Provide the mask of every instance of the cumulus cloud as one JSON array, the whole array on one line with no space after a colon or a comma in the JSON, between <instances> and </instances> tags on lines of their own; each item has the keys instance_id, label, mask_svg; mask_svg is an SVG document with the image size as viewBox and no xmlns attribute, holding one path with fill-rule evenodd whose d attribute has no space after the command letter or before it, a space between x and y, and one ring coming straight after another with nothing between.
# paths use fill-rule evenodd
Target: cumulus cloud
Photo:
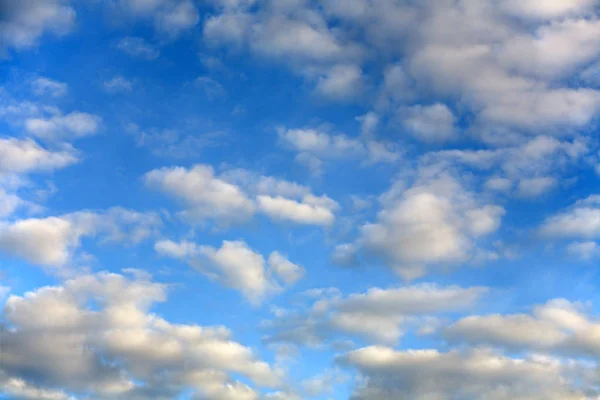
<instances>
[{"instance_id":1,"label":"cumulus cloud","mask_svg":"<svg viewBox=\"0 0 600 400\"><path fill-rule=\"evenodd\" d=\"M542 224L540 231L543 235L560 238L565 237L593 239L600 237L600 195L592 195L587 198L578 201L566 210L550 217Z\"/></svg>"},{"instance_id":2,"label":"cumulus cloud","mask_svg":"<svg viewBox=\"0 0 600 400\"><path fill-rule=\"evenodd\" d=\"M0 13L2 17L0 24L0 53L10 48L18 50L27 49L36 46L40 38L47 33L58 36L62 36L70 32L75 27L76 13L68 0L27 0L16 2L8 0L1 0L0 5Z\"/></svg>"},{"instance_id":3,"label":"cumulus cloud","mask_svg":"<svg viewBox=\"0 0 600 400\"><path fill-rule=\"evenodd\" d=\"M99 116L82 112L72 112L65 115L57 115L47 118L30 118L25 121L25 128L31 134L41 139L52 140L62 140L75 139L96 134L103 120Z\"/></svg>"},{"instance_id":4,"label":"cumulus cloud","mask_svg":"<svg viewBox=\"0 0 600 400\"><path fill-rule=\"evenodd\" d=\"M424 142L433 143L437 143L455 139L457 134L456 122L456 118L450 109L444 104L437 103L429 106L413 106L403 110L402 123L411 135Z\"/></svg>"},{"instance_id":5,"label":"cumulus cloud","mask_svg":"<svg viewBox=\"0 0 600 400\"><path fill-rule=\"evenodd\" d=\"M500 192L522 198L529 199L545 194L557 187L559 174L570 167L579 165L590 152L590 148L586 141L578 139L562 141L542 134L534 138L515 145L492 149L476 150L444 150L428 153L422 156L420 161L423 168L446 169L461 169L465 168L473 170L486 179L485 187L493 191Z\"/></svg>"},{"instance_id":6,"label":"cumulus cloud","mask_svg":"<svg viewBox=\"0 0 600 400\"><path fill-rule=\"evenodd\" d=\"M183 213L184 217L195 219L222 219L228 221L243 221L248 219L255 213L255 206L251 199L247 196L241 188L216 177L212 168L204 165L197 165L188 170L180 167L156 169L147 173L145 179L147 185L162 191L181 201L188 207Z\"/></svg>"},{"instance_id":7,"label":"cumulus cloud","mask_svg":"<svg viewBox=\"0 0 600 400\"><path fill-rule=\"evenodd\" d=\"M371 342L395 345L408 329L420 326L430 317L446 312L455 311L472 307L488 289L481 287L464 288L455 286L444 287L432 284L423 284L411 286L384 289L373 287L366 292L342 297L337 290L320 292L316 292L316 300L305 309L291 310L264 325L269 333L265 340L269 342L285 342L308 346L319 346L330 341L334 338L357 337Z\"/></svg>"},{"instance_id":8,"label":"cumulus cloud","mask_svg":"<svg viewBox=\"0 0 600 400\"><path fill-rule=\"evenodd\" d=\"M5 173L23 173L45 171L50 171L63 168L77 162L78 160L77 154L71 149L59 151L51 151L44 148L31 139L0 138L0 172Z\"/></svg>"},{"instance_id":9,"label":"cumulus cloud","mask_svg":"<svg viewBox=\"0 0 600 400\"><path fill-rule=\"evenodd\" d=\"M334 219L334 212L339 208L339 204L325 195L316 196L311 193L309 188L287 181L265 176L258 176L242 169L226 171L217 177L212 167L199 164L189 169L179 167L154 170L145 175L145 181L149 186L167 193L183 202L188 208L182 212L182 216L196 220L211 219L222 223L243 222L249 220L257 210L274 219L312 225L330 225Z\"/></svg>"},{"instance_id":10,"label":"cumulus cloud","mask_svg":"<svg viewBox=\"0 0 600 400\"><path fill-rule=\"evenodd\" d=\"M150 236L155 235L161 224L161 219L157 214L151 213L146 214L116 207L101 213L82 211L55 217L19 219L13 222L0 222L0 252L10 256L22 258L31 263L51 267L65 267L81 244L82 238L97 235L102 242L118 242L136 244Z\"/></svg>"},{"instance_id":11,"label":"cumulus cloud","mask_svg":"<svg viewBox=\"0 0 600 400\"><path fill-rule=\"evenodd\" d=\"M250 386L234 379L232 375L241 376L257 385L273 387L280 383L281 375L268 364L257 359L252 350L232 340L230 331L223 327L204 327L196 325L173 324L150 312L151 305L166 300L167 286L144 279L130 279L119 274L100 273L92 275L84 275L67 281L60 286L40 288L23 296L10 296L2 313L12 329L2 331L3 359L1 369L4 385L12 394L30 396L24 398L67 399L63 392L53 390L58 386L72 393L101 399L118 398L140 399L145 398L165 399L173 398L190 389L198 396L217 399L255 399L259 396ZM92 299L97 306L90 307Z\"/></svg>"},{"instance_id":12,"label":"cumulus cloud","mask_svg":"<svg viewBox=\"0 0 600 400\"><path fill-rule=\"evenodd\" d=\"M361 158L367 163L393 162L399 159L398 152L384 143L373 140L366 135L361 138L351 138L342 134L330 134L316 129L307 128L303 129L279 129L279 137L282 144L297 153L296 161L306 166L315 173L320 173L324 160L357 159Z\"/></svg>"},{"instance_id":13,"label":"cumulus cloud","mask_svg":"<svg viewBox=\"0 0 600 400\"><path fill-rule=\"evenodd\" d=\"M331 99L345 101L354 100L356 96L360 95L364 88L363 74L359 66L351 65L335 65L323 76L319 78L316 88L317 93Z\"/></svg>"},{"instance_id":14,"label":"cumulus cloud","mask_svg":"<svg viewBox=\"0 0 600 400\"><path fill-rule=\"evenodd\" d=\"M267 297L283 290L284 286L290 286L304 276L304 268L291 262L278 252L271 252L267 263L263 256L251 248L244 241L223 241L221 248L214 248L210 246L200 246L190 242L175 242L168 240L155 242L155 250L162 255L187 261L192 267L213 280L224 286L240 291L247 300L254 304L259 304Z\"/></svg>"},{"instance_id":15,"label":"cumulus cloud","mask_svg":"<svg viewBox=\"0 0 600 400\"><path fill-rule=\"evenodd\" d=\"M457 181L445 173L434 178L415 183L412 187L397 194L393 187L388 194L382 196L383 206L375 222L365 224L360 228L361 236L355 244L347 249L358 251L363 250L380 258L389 266L406 279L412 279L426 273L429 266L454 264L468 261L473 255L477 240L496 231L499 227L505 211L501 206L480 204L473 195Z\"/></svg>"},{"instance_id":16,"label":"cumulus cloud","mask_svg":"<svg viewBox=\"0 0 600 400\"><path fill-rule=\"evenodd\" d=\"M264 58L284 62L316 85L317 90L334 98L355 96L363 78L361 71L368 71L367 80L380 82L376 105L383 114L394 115L401 107L419 114L412 118L413 134L431 141L434 130L437 138L455 136L454 122L460 120L480 139L488 143L505 143L520 135L537 135L542 129L547 134L566 135L585 128L600 112L600 96L594 88L569 84L569 78L597 59L599 52L595 44L599 35L598 22L593 16L594 0L554 2L547 5L532 1L504 1L475 4L469 1L425 3L382 1L371 2L357 1L348 6L336 0L329 0L318 7L310 2L279 3L269 2L238 2L233 6L216 5L214 12L204 23L204 40L215 46L245 49ZM454 115L440 105L418 109L433 99L439 101L457 101L461 106ZM369 61L378 60L375 66Z\"/></svg>"},{"instance_id":17,"label":"cumulus cloud","mask_svg":"<svg viewBox=\"0 0 600 400\"><path fill-rule=\"evenodd\" d=\"M307 197L301 202L285 198L280 196L276 197L266 196L257 196L258 207L265 213L275 219L288 220L296 223L318 225L331 225L334 220L334 215L332 209L335 210L338 206L336 202L329 204L324 204L312 201L311 197Z\"/></svg>"},{"instance_id":18,"label":"cumulus cloud","mask_svg":"<svg viewBox=\"0 0 600 400\"><path fill-rule=\"evenodd\" d=\"M597 358L600 354L600 343L598 339L600 331L600 322L588 314L583 304L571 302L564 299L553 299L542 305L534 307L531 314L522 314L469 316L462 319L444 329L444 335L451 340L475 345L482 344L502 347L513 350L544 351L550 351L574 356L589 357Z\"/></svg>"},{"instance_id":19,"label":"cumulus cloud","mask_svg":"<svg viewBox=\"0 0 600 400\"><path fill-rule=\"evenodd\" d=\"M350 399L355 400L380 400L392 398L408 398L417 400L434 399L447 400L461 398L481 400L495 399L542 400L582 400L587 398L586 391L592 388L579 388L576 379L569 379L569 372L573 367L556 360L539 357L531 357L524 359L514 359L494 352L485 348L468 350L463 352L453 350L445 353L433 349L401 351L386 347L374 346L355 350L337 359L343 365L356 368L365 378L365 383L357 387Z\"/></svg>"}]
</instances>

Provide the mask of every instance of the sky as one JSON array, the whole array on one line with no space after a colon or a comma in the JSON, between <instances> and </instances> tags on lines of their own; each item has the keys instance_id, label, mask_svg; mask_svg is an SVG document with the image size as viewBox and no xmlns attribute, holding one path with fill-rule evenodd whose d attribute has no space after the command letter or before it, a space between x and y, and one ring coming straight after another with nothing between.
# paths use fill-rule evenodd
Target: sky
<instances>
[{"instance_id":1,"label":"sky","mask_svg":"<svg viewBox=\"0 0 600 400\"><path fill-rule=\"evenodd\" d=\"M597 131L600 113L600 1L585 0L0 0L0 393L1 400L133 400L140 399L257 400L600 400L600 275L600 150Z\"/></svg>"}]
</instances>

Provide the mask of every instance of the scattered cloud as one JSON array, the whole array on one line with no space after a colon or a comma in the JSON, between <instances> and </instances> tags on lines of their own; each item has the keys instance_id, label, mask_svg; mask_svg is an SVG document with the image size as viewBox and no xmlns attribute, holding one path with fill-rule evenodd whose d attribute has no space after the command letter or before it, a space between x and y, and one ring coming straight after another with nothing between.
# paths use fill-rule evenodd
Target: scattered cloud
<instances>
[{"instance_id":1,"label":"scattered cloud","mask_svg":"<svg viewBox=\"0 0 600 400\"><path fill-rule=\"evenodd\" d=\"M291 262L278 252L272 252L266 263L263 256L252 249L244 241L224 241L219 249L208 246L199 246L190 242L182 242L178 243L167 240L156 242L155 249L161 255L184 260L188 262L195 269L224 286L240 291L249 302L256 305L261 303L266 298L283 290L283 285L287 286L293 284L303 276L304 268ZM276 280L281 279L281 283Z\"/></svg>"}]
</instances>

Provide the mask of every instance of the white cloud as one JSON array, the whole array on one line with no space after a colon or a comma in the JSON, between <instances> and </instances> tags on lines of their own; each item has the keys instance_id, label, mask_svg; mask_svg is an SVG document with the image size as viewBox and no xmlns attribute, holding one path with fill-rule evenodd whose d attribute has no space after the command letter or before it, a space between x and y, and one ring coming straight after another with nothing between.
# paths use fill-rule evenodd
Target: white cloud
<instances>
[{"instance_id":1,"label":"white cloud","mask_svg":"<svg viewBox=\"0 0 600 400\"><path fill-rule=\"evenodd\" d=\"M79 112L72 112L65 115L57 115L47 118L28 118L25 122L26 130L31 134L41 139L54 140L63 140L74 139L89 136L96 134L103 120L99 116L87 113Z\"/></svg>"},{"instance_id":2,"label":"white cloud","mask_svg":"<svg viewBox=\"0 0 600 400\"><path fill-rule=\"evenodd\" d=\"M563 237L586 238L591 239L600 237L600 195L593 195L583 200L580 200L566 210L550 217L544 222L540 230L543 235L554 237Z\"/></svg>"},{"instance_id":3,"label":"white cloud","mask_svg":"<svg viewBox=\"0 0 600 400\"><path fill-rule=\"evenodd\" d=\"M120 39L116 46L120 50L126 53L127 55L148 60L153 60L157 58L160 54L160 50L153 45L145 41L144 39L136 37L125 37Z\"/></svg>"},{"instance_id":4,"label":"white cloud","mask_svg":"<svg viewBox=\"0 0 600 400\"><path fill-rule=\"evenodd\" d=\"M443 330L444 334L450 340L467 343L472 346L484 344L502 347L512 350L520 350L553 352L575 356L600 358L600 342L598 334L600 330L600 320L587 314L583 304L571 302L563 299L554 299L543 305L534 307L531 314L522 314L470 316L461 319Z\"/></svg>"},{"instance_id":5,"label":"white cloud","mask_svg":"<svg viewBox=\"0 0 600 400\"><path fill-rule=\"evenodd\" d=\"M159 10L154 19L154 24L157 30L164 33L170 37L176 37L194 27L199 21L199 14L193 2L189 0L183 0ZM173 2L165 2L165 4L169 4Z\"/></svg>"},{"instance_id":6,"label":"white cloud","mask_svg":"<svg viewBox=\"0 0 600 400\"><path fill-rule=\"evenodd\" d=\"M508 398L518 400L586 400L585 389L579 389L576 381L568 379L571 366L562 364L556 360L532 357L524 359L513 359L486 349L472 349L462 352L453 350L445 353L430 349L401 351L386 347L372 346L353 351L339 358L339 362L346 366L354 367L366 378L364 384L358 386L351 398L355 400L380 400L392 398L408 398L416 400L436 399L443 400L466 398L477 400L499 400Z\"/></svg>"},{"instance_id":7,"label":"white cloud","mask_svg":"<svg viewBox=\"0 0 600 400\"><path fill-rule=\"evenodd\" d=\"M44 77L40 77L35 79L31 82L32 88L34 93L39 96L49 95L52 97L59 97L63 96L67 93L68 89L68 85L66 83L57 81Z\"/></svg>"},{"instance_id":8,"label":"white cloud","mask_svg":"<svg viewBox=\"0 0 600 400\"><path fill-rule=\"evenodd\" d=\"M31 139L0 138L0 172L19 173L23 173L43 171L51 171L55 169L59 169L78 162L77 154L71 149L61 151L50 151L42 147Z\"/></svg>"},{"instance_id":9,"label":"white cloud","mask_svg":"<svg viewBox=\"0 0 600 400\"><path fill-rule=\"evenodd\" d=\"M317 93L328 98L343 101L351 101L361 94L364 89L363 75L360 67L353 65L335 65L323 76L319 78L316 88Z\"/></svg>"},{"instance_id":10,"label":"white cloud","mask_svg":"<svg viewBox=\"0 0 600 400\"><path fill-rule=\"evenodd\" d=\"M580 258L584 260L593 260L600 257L600 246L597 242L587 241L585 242L574 242L569 244L566 249L569 254L576 257Z\"/></svg>"},{"instance_id":11,"label":"white cloud","mask_svg":"<svg viewBox=\"0 0 600 400\"><path fill-rule=\"evenodd\" d=\"M519 183L518 188L518 192L519 196L529 198L533 198L541 195L549 191L557 186L557 183L555 179L551 177L539 177L535 178L522 179Z\"/></svg>"},{"instance_id":12,"label":"white cloud","mask_svg":"<svg viewBox=\"0 0 600 400\"><path fill-rule=\"evenodd\" d=\"M246 384L234 380L232 374L240 375L257 385L272 387L280 384L281 374L265 362L258 360L252 350L232 340L230 331L223 327L204 327L196 325L173 324L148 311L152 305L166 300L167 286L144 279L132 280L117 274L101 273L80 276L56 287L44 287L23 296L10 296L2 315L12 328L2 332L3 354L3 372L11 389L32 394L32 398L67 399L51 389L57 387L74 394L102 399L117 398L139 399L148 398L164 399L173 398L190 389L198 396L219 399L257 399L257 394ZM97 306L92 308L88 305L93 300Z\"/></svg>"},{"instance_id":13,"label":"white cloud","mask_svg":"<svg viewBox=\"0 0 600 400\"><path fill-rule=\"evenodd\" d=\"M3 16L0 26L0 53L9 48L20 50L36 46L39 40L44 34L49 33L59 36L69 33L75 26L76 13L67 0L25 0L17 2L7 2L3 0L0 4Z\"/></svg>"},{"instance_id":14,"label":"white cloud","mask_svg":"<svg viewBox=\"0 0 600 400\"><path fill-rule=\"evenodd\" d=\"M133 83L122 76L119 75L114 77L109 80L103 82L103 89L109 93L124 92L131 92Z\"/></svg>"},{"instance_id":15,"label":"white cloud","mask_svg":"<svg viewBox=\"0 0 600 400\"><path fill-rule=\"evenodd\" d=\"M187 261L194 268L211 279L226 287L240 291L245 298L253 304L259 304L268 297L283 290L282 284L289 287L303 276L305 270L300 266L292 263L278 252L272 252L269 257L267 265L263 256L252 249L244 241L224 241L219 249L208 246L199 246L191 242L182 242L178 243L168 240L163 240L155 243L155 250L162 255ZM276 278L282 280L281 285Z\"/></svg>"},{"instance_id":16,"label":"white cloud","mask_svg":"<svg viewBox=\"0 0 600 400\"><path fill-rule=\"evenodd\" d=\"M401 111L402 117L402 123L409 132L418 139L424 142L437 143L455 139L457 135L456 118L450 109L444 104L437 103L429 106L415 106L409 107Z\"/></svg>"},{"instance_id":17,"label":"white cloud","mask_svg":"<svg viewBox=\"0 0 600 400\"><path fill-rule=\"evenodd\" d=\"M11 256L20 257L31 263L44 266L63 267L70 261L75 251L80 247L82 238L97 235L102 242L120 242L136 244L150 236L155 235L161 223L160 217L152 213L145 214L116 207L101 213L95 213L87 211L78 212L56 217L34 218L22 219L11 222L0 222L0 251Z\"/></svg>"},{"instance_id":18,"label":"white cloud","mask_svg":"<svg viewBox=\"0 0 600 400\"><path fill-rule=\"evenodd\" d=\"M183 212L183 216L198 220L205 219L216 219L233 222L247 220L254 214L255 206L242 189L215 176L212 168L204 165L197 165L188 170L180 167L156 169L145 174L145 180L148 186L158 189L182 201L188 208Z\"/></svg>"},{"instance_id":19,"label":"white cloud","mask_svg":"<svg viewBox=\"0 0 600 400\"><path fill-rule=\"evenodd\" d=\"M408 329L419 326L426 321L428 317L442 313L466 309L473 306L488 289L481 287L463 288L455 286L444 287L433 284L417 285L385 289L375 287L370 289L365 293L353 294L343 298L338 291L316 292L317 298L306 310L291 310L265 325L269 330L268 342L289 342L302 345L317 346L332 339L341 339L344 335L353 337L357 336L370 342L395 345Z\"/></svg>"},{"instance_id":20,"label":"white cloud","mask_svg":"<svg viewBox=\"0 0 600 400\"><path fill-rule=\"evenodd\" d=\"M311 193L309 188L296 183L262 175L241 169L231 169L216 177L212 167L199 164L189 169L178 167L153 170L145 175L145 181L149 186L160 190L180 200L188 207L181 214L196 221L207 219L218 221L223 224L248 221L258 211L277 221L288 221L301 224L318 225L329 225L335 220L334 212L339 208L339 204L325 195L316 196Z\"/></svg>"},{"instance_id":21,"label":"white cloud","mask_svg":"<svg viewBox=\"0 0 600 400\"><path fill-rule=\"evenodd\" d=\"M394 189L386 196L383 209L378 213L376 222L364 224L361 228L361 237L357 243L366 250L382 258L387 265L394 269L406 279L411 279L419 276L426 272L428 266L442 264L453 264L467 261L472 257L476 239L497 231L504 212L503 207L478 204L473 194L468 192L455 180L447 175L442 175L434 179L417 182L414 186L398 195L394 195Z\"/></svg>"},{"instance_id":22,"label":"white cloud","mask_svg":"<svg viewBox=\"0 0 600 400\"><path fill-rule=\"evenodd\" d=\"M268 263L270 270L282 280L284 284L288 285L292 285L304 277L305 273L305 269L299 265L295 264L291 262L284 256L278 252L272 252L268 259Z\"/></svg>"},{"instance_id":23,"label":"white cloud","mask_svg":"<svg viewBox=\"0 0 600 400\"><path fill-rule=\"evenodd\" d=\"M331 134L314 129L308 128L303 129L279 129L279 135L280 141L287 147L297 152L296 161L306 166L315 173L320 173L323 164L323 160L360 158L364 158L366 163L389 162L395 162L399 157L398 153L393 149L381 142L370 139L366 136L359 139L354 139L342 134Z\"/></svg>"},{"instance_id":24,"label":"white cloud","mask_svg":"<svg viewBox=\"0 0 600 400\"><path fill-rule=\"evenodd\" d=\"M308 197L301 202L285 198L280 196L274 197L262 195L257 197L258 206L260 210L275 219L286 220L302 224L321 225L331 225L335 218L333 212L337 207L337 202L332 208L326 205L316 204L311 204Z\"/></svg>"}]
</instances>

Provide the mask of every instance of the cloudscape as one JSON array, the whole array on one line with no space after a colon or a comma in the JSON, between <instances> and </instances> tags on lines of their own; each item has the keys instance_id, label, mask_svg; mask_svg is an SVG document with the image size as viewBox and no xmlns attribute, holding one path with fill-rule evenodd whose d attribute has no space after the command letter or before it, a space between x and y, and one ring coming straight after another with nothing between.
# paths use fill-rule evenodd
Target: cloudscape
<instances>
[{"instance_id":1,"label":"cloudscape","mask_svg":"<svg viewBox=\"0 0 600 400\"><path fill-rule=\"evenodd\" d=\"M600 135L600 0L0 0L0 400L600 400Z\"/></svg>"}]
</instances>

